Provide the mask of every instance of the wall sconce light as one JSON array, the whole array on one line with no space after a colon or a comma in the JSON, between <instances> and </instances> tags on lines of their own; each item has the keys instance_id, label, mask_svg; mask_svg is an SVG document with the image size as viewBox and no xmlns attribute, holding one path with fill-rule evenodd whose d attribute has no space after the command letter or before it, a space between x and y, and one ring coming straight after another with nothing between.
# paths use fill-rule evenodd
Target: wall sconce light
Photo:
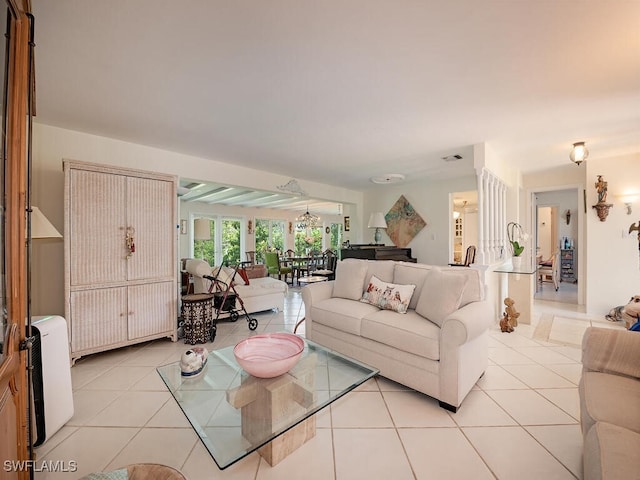
<instances>
[{"instance_id":1,"label":"wall sconce light","mask_svg":"<svg viewBox=\"0 0 640 480\"><path fill-rule=\"evenodd\" d=\"M565 214L566 220L566 224L569 225L570 223L571 215L571 211L568 209Z\"/></svg>"},{"instance_id":2,"label":"wall sconce light","mask_svg":"<svg viewBox=\"0 0 640 480\"><path fill-rule=\"evenodd\" d=\"M587 159L589 152L585 146L585 142L576 142L574 144L569 156L570 156L571 161L578 165L580 165L583 161Z\"/></svg>"},{"instance_id":3,"label":"wall sconce light","mask_svg":"<svg viewBox=\"0 0 640 480\"><path fill-rule=\"evenodd\" d=\"M627 215L631 215L632 211L632 204L636 202L638 199L638 195L630 194L626 194L624 195L619 195L618 197L621 202L625 205L626 209L626 213Z\"/></svg>"}]
</instances>

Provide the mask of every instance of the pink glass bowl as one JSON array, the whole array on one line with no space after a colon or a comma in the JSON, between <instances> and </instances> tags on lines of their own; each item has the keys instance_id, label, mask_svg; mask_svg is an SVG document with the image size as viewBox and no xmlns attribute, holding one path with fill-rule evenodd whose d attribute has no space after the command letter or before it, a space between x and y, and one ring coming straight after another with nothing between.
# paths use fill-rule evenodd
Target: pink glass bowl
<instances>
[{"instance_id":1,"label":"pink glass bowl","mask_svg":"<svg viewBox=\"0 0 640 480\"><path fill-rule=\"evenodd\" d=\"M247 373L260 378L272 378L286 373L298 362L304 349L304 340L297 335L286 333L272 333L252 336L238 343L234 348L234 354L237 362Z\"/></svg>"}]
</instances>

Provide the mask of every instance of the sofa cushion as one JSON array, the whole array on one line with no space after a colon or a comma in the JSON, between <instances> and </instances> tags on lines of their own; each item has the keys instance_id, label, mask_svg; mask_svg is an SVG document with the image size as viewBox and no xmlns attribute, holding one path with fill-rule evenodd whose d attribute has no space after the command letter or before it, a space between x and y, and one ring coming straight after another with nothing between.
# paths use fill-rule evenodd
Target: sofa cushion
<instances>
[{"instance_id":1,"label":"sofa cushion","mask_svg":"<svg viewBox=\"0 0 640 480\"><path fill-rule=\"evenodd\" d=\"M412 284L416 286L413 295L409 304L409 309L415 309L423 286L424 280L431 269L431 267L422 265L404 262L399 262L395 264L393 279L393 282L399 284Z\"/></svg>"},{"instance_id":2,"label":"sofa cushion","mask_svg":"<svg viewBox=\"0 0 640 480\"><path fill-rule=\"evenodd\" d=\"M432 322L427 321L413 310L409 310L404 316L389 310L378 310L363 318L361 326L361 336L410 353L433 360L439 360L439 346L440 328Z\"/></svg>"},{"instance_id":3,"label":"sofa cushion","mask_svg":"<svg viewBox=\"0 0 640 480\"><path fill-rule=\"evenodd\" d=\"M603 421L625 427L640 434L640 408L636 408L640 403L640 380L628 377L598 372L592 372L584 371L580 381L581 423L584 432L588 431L595 422Z\"/></svg>"},{"instance_id":4,"label":"sofa cushion","mask_svg":"<svg viewBox=\"0 0 640 480\"><path fill-rule=\"evenodd\" d=\"M465 286L467 282L467 277L453 273L444 272L437 268L432 268L425 278L422 290L416 308L417 313L441 327L446 317L458 309L460 305Z\"/></svg>"},{"instance_id":5,"label":"sofa cushion","mask_svg":"<svg viewBox=\"0 0 640 480\"><path fill-rule=\"evenodd\" d=\"M374 305L382 309L391 310L402 314L406 313L409 303L415 289L415 285L401 285L384 282L373 275L368 286L365 291L360 301Z\"/></svg>"},{"instance_id":6,"label":"sofa cushion","mask_svg":"<svg viewBox=\"0 0 640 480\"><path fill-rule=\"evenodd\" d=\"M584 468L584 480L612 479L626 479L637 478L640 467L640 434L624 428L604 422L597 422L588 432L585 438L583 450Z\"/></svg>"},{"instance_id":7,"label":"sofa cushion","mask_svg":"<svg viewBox=\"0 0 640 480\"><path fill-rule=\"evenodd\" d=\"M367 270L367 263L356 259L347 259L338 262L336 269L336 276L333 291L333 296L336 297L354 300L360 300L363 292L363 284Z\"/></svg>"},{"instance_id":8,"label":"sofa cushion","mask_svg":"<svg viewBox=\"0 0 640 480\"><path fill-rule=\"evenodd\" d=\"M371 279L375 275L376 277L384 282L393 282L393 274L395 266L395 262L390 260L383 260L379 261L371 260L359 260L367 265L367 270L362 287L362 292L366 291Z\"/></svg>"},{"instance_id":9,"label":"sofa cushion","mask_svg":"<svg viewBox=\"0 0 640 480\"><path fill-rule=\"evenodd\" d=\"M460 307L462 307L472 302L484 300L484 288L481 280L480 273L477 269L470 268L450 267L442 269L443 272L449 273L462 276L467 279L466 285L463 292Z\"/></svg>"},{"instance_id":10,"label":"sofa cushion","mask_svg":"<svg viewBox=\"0 0 640 480\"><path fill-rule=\"evenodd\" d=\"M360 336L361 334L361 321L363 317L379 311L377 307L371 305L342 298L332 298L323 300L313 305L310 315L314 323L318 323L337 330Z\"/></svg>"}]
</instances>

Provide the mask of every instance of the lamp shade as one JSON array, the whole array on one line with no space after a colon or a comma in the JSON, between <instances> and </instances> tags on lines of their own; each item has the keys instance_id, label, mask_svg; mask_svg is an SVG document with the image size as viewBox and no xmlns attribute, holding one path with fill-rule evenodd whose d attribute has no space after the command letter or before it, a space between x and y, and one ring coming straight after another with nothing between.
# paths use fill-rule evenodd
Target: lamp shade
<instances>
[{"instance_id":1,"label":"lamp shade","mask_svg":"<svg viewBox=\"0 0 640 480\"><path fill-rule=\"evenodd\" d=\"M39 209L38 207L32 206L31 209L31 238L35 239L54 238L62 238L62 236L46 217Z\"/></svg>"},{"instance_id":2,"label":"lamp shade","mask_svg":"<svg viewBox=\"0 0 640 480\"><path fill-rule=\"evenodd\" d=\"M373 212L375 213L371 213L368 223L368 228L387 228L387 224L383 213L381 212Z\"/></svg>"},{"instance_id":3,"label":"lamp shade","mask_svg":"<svg viewBox=\"0 0 640 480\"><path fill-rule=\"evenodd\" d=\"M210 220L206 218L197 218L194 222L194 240L211 240Z\"/></svg>"}]
</instances>

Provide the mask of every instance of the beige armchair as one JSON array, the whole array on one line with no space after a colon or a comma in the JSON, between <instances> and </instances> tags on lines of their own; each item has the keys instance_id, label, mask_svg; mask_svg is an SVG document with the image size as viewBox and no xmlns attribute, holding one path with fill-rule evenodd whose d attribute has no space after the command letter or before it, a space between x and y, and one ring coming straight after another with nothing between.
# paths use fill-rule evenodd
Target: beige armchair
<instances>
[{"instance_id":1,"label":"beige armchair","mask_svg":"<svg viewBox=\"0 0 640 480\"><path fill-rule=\"evenodd\" d=\"M581 425L584 441L583 451L584 479L588 480L637 478L640 471L640 367L640 333L619 329L589 327L584 334L582 346L582 357L583 371L579 386Z\"/></svg>"}]
</instances>

